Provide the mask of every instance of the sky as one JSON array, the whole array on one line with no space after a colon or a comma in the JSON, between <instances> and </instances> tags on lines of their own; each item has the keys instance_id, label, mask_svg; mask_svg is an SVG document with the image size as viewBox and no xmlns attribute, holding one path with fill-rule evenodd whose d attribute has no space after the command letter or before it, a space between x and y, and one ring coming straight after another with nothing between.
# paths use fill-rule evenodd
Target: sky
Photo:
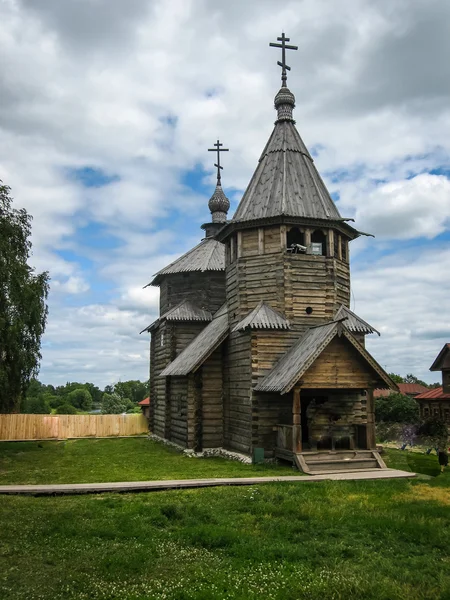
<instances>
[{"instance_id":1,"label":"sky","mask_svg":"<svg viewBox=\"0 0 450 600\"><path fill-rule=\"evenodd\" d=\"M431 383L441 376L428 370L443 344L450 341L450 7L448 0L339 0L306 0L110 0L0 0L0 179L11 188L15 208L25 207L33 217L33 267L50 273L49 318L43 342L40 381L57 385L70 381L89 381L101 386L121 380L148 378L149 338L138 333L158 316L158 288L145 287L154 273L199 242L203 233L198 226L209 220L207 202L215 184L214 156L207 151L219 136L230 151L223 156L222 183L234 211L252 175L276 118L272 101L280 85L279 52L269 46L283 30L300 49L288 53L288 84L296 97L297 127L343 216L355 219L356 228L376 235L351 242L352 293L351 308L382 333L367 340L368 351L390 372L411 373Z\"/></svg>"}]
</instances>

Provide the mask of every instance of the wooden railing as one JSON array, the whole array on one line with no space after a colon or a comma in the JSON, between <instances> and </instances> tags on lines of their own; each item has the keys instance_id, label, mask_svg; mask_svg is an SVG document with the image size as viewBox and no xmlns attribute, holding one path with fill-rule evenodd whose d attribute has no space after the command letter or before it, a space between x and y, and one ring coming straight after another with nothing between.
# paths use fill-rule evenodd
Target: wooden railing
<instances>
[{"instance_id":1,"label":"wooden railing","mask_svg":"<svg viewBox=\"0 0 450 600\"><path fill-rule=\"evenodd\" d=\"M94 437L123 437L144 434L148 432L148 423L146 418L141 414L113 415L55 415L33 414L0 414L0 440L7 441L60 439Z\"/></svg>"},{"instance_id":2,"label":"wooden railing","mask_svg":"<svg viewBox=\"0 0 450 600\"><path fill-rule=\"evenodd\" d=\"M286 425L278 424L277 427L277 448L292 451L293 447L293 425Z\"/></svg>"}]
</instances>

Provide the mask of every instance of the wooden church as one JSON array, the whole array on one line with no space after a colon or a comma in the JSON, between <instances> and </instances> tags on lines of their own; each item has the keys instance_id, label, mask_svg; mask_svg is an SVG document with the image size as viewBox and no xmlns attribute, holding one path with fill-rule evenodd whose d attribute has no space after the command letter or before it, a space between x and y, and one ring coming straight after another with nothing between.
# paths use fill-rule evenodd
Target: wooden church
<instances>
[{"instance_id":1,"label":"wooden church","mask_svg":"<svg viewBox=\"0 0 450 600\"><path fill-rule=\"evenodd\" d=\"M373 389L397 387L365 348L365 335L379 332L349 309L350 299L349 243L362 234L342 218L316 168L314 161L296 129L293 113L295 98L286 83L285 49L296 49L283 34L273 46L282 48L282 85L275 97L276 122L253 175L233 217L227 220L230 203L221 186L220 143L216 143L218 183L209 201L212 222L204 224L205 237L197 246L157 273L149 285L160 287L160 317L144 331L150 332L150 429L154 434L195 452L218 447L252 456L261 455L294 461L305 473L385 467L376 451L375 438Z\"/></svg>"}]
</instances>

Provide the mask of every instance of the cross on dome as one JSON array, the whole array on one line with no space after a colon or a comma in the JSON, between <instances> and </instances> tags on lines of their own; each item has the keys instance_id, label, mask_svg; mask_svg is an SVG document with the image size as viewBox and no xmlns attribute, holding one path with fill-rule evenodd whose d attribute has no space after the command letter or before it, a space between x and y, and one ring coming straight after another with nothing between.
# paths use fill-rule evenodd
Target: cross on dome
<instances>
[{"instance_id":1,"label":"cross on dome","mask_svg":"<svg viewBox=\"0 0 450 600\"><path fill-rule=\"evenodd\" d=\"M217 141L214 145L216 147L207 150L209 151L216 152L217 154L217 163L214 163L214 166L217 167L217 185L221 185L221 177L220 170L224 168L220 165L220 152L227 151L230 149L222 148L223 144L218 140Z\"/></svg>"},{"instance_id":2,"label":"cross on dome","mask_svg":"<svg viewBox=\"0 0 450 600\"><path fill-rule=\"evenodd\" d=\"M291 40L286 37L284 31L281 36L282 37L277 37L277 40L282 43L269 43L270 47L282 48L282 58L281 62L277 60L277 64L282 68L282 77L281 75L282 83L282 87L287 87L287 77L286 70L291 70L289 66L286 63L286 49L294 50L298 50L298 46L291 45L285 44Z\"/></svg>"}]
</instances>

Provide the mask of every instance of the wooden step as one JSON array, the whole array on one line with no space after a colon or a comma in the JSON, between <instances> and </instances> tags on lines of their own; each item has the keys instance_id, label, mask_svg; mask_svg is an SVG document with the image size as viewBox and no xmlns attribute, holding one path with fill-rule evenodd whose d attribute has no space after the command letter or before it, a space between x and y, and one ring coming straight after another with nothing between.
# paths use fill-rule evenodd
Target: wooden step
<instances>
[{"instance_id":1,"label":"wooden step","mask_svg":"<svg viewBox=\"0 0 450 600\"><path fill-rule=\"evenodd\" d=\"M330 461L319 461L307 462L307 465L312 473L327 472L335 471L364 470L379 468L376 458L371 459L336 460Z\"/></svg>"},{"instance_id":2,"label":"wooden step","mask_svg":"<svg viewBox=\"0 0 450 600\"><path fill-rule=\"evenodd\" d=\"M367 459L374 459L373 451L353 451L333 452L323 452L305 453L301 453L307 463L318 462L327 462L344 460Z\"/></svg>"},{"instance_id":3,"label":"wooden step","mask_svg":"<svg viewBox=\"0 0 450 600\"><path fill-rule=\"evenodd\" d=\"M385 469L386 466L379 455L376 451L330 451L328 452L307 452L296 454L294 457L297 468L307 474L318 474L350 472L365 471L372 471L378 469Z\"/></svg>"}]
</instances>

